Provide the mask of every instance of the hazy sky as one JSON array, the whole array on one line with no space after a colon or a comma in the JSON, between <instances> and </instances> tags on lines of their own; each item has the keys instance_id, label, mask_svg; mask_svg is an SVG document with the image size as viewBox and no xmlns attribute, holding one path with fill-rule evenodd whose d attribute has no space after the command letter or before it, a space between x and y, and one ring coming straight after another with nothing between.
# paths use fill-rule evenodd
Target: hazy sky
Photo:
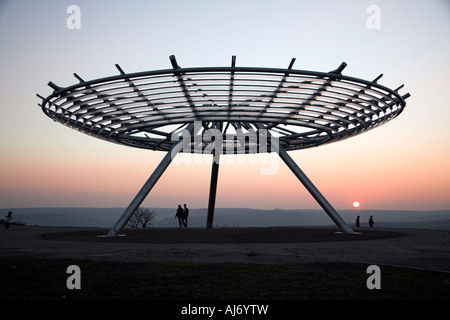
<instances>
[{"instance_id":1,"label":"hazy sky","mask_svg":"<svg viewBox=\"0 0 450 320\"><path fill-rule=\"evenodd\" d=\"M15 1L0 1L0 208L58 206L126 207L165 154L113 144L81 134L52 121L41 111L36 93L47 97L53 90L46 85L50 80L60 86L75 84L74 72L87 80L118 74L114 64L118 63L126 72L171 68L169 56L174 53L181 67L214 66L230 66L232 54L237 56L236 66L287 67L292 58L296 57L295 70L333 71L344 61L348 64L344 75L371 80L384 73L379 83L394 89L403 84L402 94L411 93L406 109L398 118L362 135L318 148L289 152L297 163L337 209L350 208L353 201L359 200L362 209L450 209L450 105L448 98L450 67L450 3L446 1L274 1L80 1ZM316 202L280 159L277 175L261 175L261 164L224 164L220 167L216 206L221 207L285 208L319 208ZM144 202L147 207L172 207L185 202L194 208L207 207L211 167L205 164L172 164ZM71 4L80 7L80 29L69 29L66 23L71 14L66 11ZM366 24L376 17L379 28L372 29ZM379 17L367 9L372 5L379 9Z\"/></svg>"}]
</instances>

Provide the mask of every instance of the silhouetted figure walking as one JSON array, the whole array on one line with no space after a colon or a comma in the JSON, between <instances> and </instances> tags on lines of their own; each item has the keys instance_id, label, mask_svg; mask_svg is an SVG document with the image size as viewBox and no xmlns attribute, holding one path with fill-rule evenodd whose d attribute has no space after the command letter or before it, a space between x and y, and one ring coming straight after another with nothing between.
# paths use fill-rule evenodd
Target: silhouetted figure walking
<instances>
[{"instance_id":1,"label":"silhouetted figure walking","mask_svg":"<svg viewBox=\"0 0 450 320\"><path fill-rule=\"evenodd\" d=\"M374 224L373 217L374 216L370 216L369 220L369 224L370 228L372 228Z\"/></svg>"},{"instance_id":2,"label":"silhouetted figure walking","mask_svg":"<svg viewBox=\"0 0 450 320\"><path fill-rule=\"evenodd\" d=\"M360 227L360 216L357 216L356 221L356 227Z\"/></svg>"},{"instance_id":3,"label":"silhouetted figure walking","mask_svg":"<svg viewBox=\"0 0 450 320\"><path fill-rule=\"evenodd\" d=\"M183 213L182 222L184 227L187 228L187 221L189 213L189 209L187 207L185 203L184 205L184 209Z\"/></svg>"},{"instance_id":4,"label":"silhouetted figure walking","mask_svg":"<svg viewBox=\"0 0 450 320\"><path fill-rule=\"evenodd\" d=\"M178 218L179 226L179 228L181 228L183 224L183 210L180 204L179 203L178 207L175 217L176 218Z\"/></svg>"},{"instance_id":5,"label":"silhouetted figure walking","mask_svg":"<svg viewBox=\"0 0 450 320\"><path fill-rule=\"evenodd\" d=\"M9 211L4 222L5 228L6 229L8 229L10 226L10 221L14 218L12 217L12 213L13 212Z\"/></svg>"}]
</instances>

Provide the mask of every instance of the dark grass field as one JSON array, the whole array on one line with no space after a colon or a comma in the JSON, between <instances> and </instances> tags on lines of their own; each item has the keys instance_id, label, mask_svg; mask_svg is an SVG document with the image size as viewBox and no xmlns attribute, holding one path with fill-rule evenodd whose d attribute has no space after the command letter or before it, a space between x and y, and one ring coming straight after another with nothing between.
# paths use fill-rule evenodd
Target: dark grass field
<instances>
[{"instance_id":1,"label":"dark grass field","mask_svg":"<svg viewBox=\"0 0 450 320\"><path fill-rule=\"evenodd\" d=\"M381 290L369 290L365 284L370 274L366 273L368 265L352 263L285 264L279 265L192 263L123 263L80 260L77 264L81 270L81 290L69 290L65 284L69 276L66 272L69 265L73 264L74 260L49 259L21 256L0 257L0 300L170 300L186 300L190 301L211 300L360 300L450 300L450 274L437 272L386 266L381 266Z\"/></svg>"}]
</instances>

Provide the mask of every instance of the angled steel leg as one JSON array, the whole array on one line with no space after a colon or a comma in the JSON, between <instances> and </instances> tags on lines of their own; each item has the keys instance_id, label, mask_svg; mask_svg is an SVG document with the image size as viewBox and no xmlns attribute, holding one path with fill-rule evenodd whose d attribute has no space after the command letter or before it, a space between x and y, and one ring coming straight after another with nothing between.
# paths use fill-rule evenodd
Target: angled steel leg
<instances>
[{"instance_id":1,"label":"angled steel leg","mask_svg":"<svg viewBox=\"0 0 450 320\"><path fill-rule=\"evenodd\" d=\"M354 232L350 227L339 215L331 205L304 173L286 151L279 143L271 144L271 149L277 152L282 159L291 170L310 193L321 206L340 229L344 233L353 234ZM266 129L266 127L260 123L257 123L256 125L258 129ZM270 133L268 130L267 134L270 138Z\"/></svg>"},{"instance_id":2,"label":"angled steel leg","mask_svg":"<svg viewBox=\"0 0 450 320\"><path fill-rule=\"evenodd\" d=\"M213 226L214 215L215 205L216 196L217 184L218 176L219 164L218 160L217 162L213 160L212 168L211 173L211 179L210 186L209 201L208 205L207 222L206 227L208 228L212 228Z\"/></svg>"},{"instance_id":3,"label":"angled steel leg","mask_svg":"<svg viewBox=\"0 0 450 320\"><path fill-rule=\"evenodd\" d=\"M353 234L354 232L350 227L339 215L331 205L298 166L292 158L287 153L282 146L279 146L278 152L280 156L287 165L302 183L305 187L321 206L340 229L344 233Z\"/></svg>"},{"instance_id":4,"label":"angled steel leg","mask_svg":"<svg viewBox=\"0 0 450 320\"><path fill-rule=\"evenodd\" d=\"M144 200L153 187L162 175L172 161L173 157L179 152L178 148L174 148L179 144L174 144L151 175L138 193L115 224L110 230L106 236L109 237L116 237L119 233L125 226L136 210ZM187 129L189 131L194 127L190 124Z\"/></svg>"}]
</instances>

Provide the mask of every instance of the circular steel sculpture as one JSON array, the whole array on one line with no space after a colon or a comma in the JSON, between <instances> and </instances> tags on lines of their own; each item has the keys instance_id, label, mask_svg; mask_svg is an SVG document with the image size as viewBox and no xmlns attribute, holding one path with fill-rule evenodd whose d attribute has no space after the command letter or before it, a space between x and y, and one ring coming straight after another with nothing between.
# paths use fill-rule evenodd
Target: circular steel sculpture
<instances>
[{"instance_id":1,"label":"circular steel sculpture","mask_svg":"<svg viewBox=\"0 0 450 320\"><path fill-rule=\"evenodd\" d=\"M126 74L117 64L119 75L88 81L74 74L80 83L63 88L49 82L54 91L46 98L40 96L44 113L55 121L92 136L123 145L154 150L171 151L178 142L171 137L184 130L193 131L192 123L201 123L201 128L197 128L196 135L211 129L218 130L223 136L223 153L229 152L227 141L238 133L265 130L269 136L278 137L280 155L297 176L295 163L290 165L290 158L285 151L303 149L341 140L374 128L398 116L406 106L405 100L410 94L402 95L398 92L403 86L393 90L377 83L382 75L371 81L341 75L346 64L342 63L337 69L329 72L317 72L292 69L294 58L287 69L242 67L236 67L234 55L230 67L213 67L181 68L175 58L171 56L171 69ZM263 147L259 139L257 149L248 141L233 144L234 150L242 146L246 153L271 151L270 140ZM192 146L203 151L208 145L203 141L195 141L192 136ZM194 149L182 148L179 152L189 152ZM335 221L346 233L350 231ZM299 177L311 193L317 198L304 181ZM208 222L208 228L212 226L212 217Z\"/></svg>"}]
</instances>

